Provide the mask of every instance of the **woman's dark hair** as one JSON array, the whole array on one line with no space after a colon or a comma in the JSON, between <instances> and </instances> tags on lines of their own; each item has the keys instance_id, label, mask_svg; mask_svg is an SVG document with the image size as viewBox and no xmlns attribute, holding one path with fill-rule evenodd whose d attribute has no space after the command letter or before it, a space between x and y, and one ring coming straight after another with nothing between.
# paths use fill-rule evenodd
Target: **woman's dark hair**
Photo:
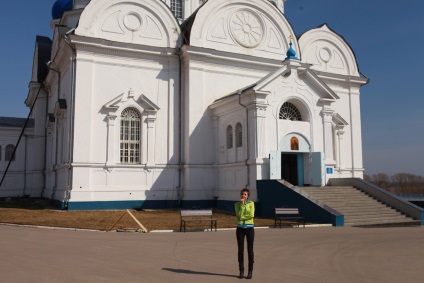
<instances>
[{"instance_id":1,"label":"woman's dark hair","mask_svg":"<svg viewBox=\"0 0 424 283\"><path fill-rule=\"evenodd\" d=\"M250 193L249 189L245 188L243 188L240 193L240 194L244 192L247 192L248 196L249 197L250 197Z\"/></svg>"}]
</instances>

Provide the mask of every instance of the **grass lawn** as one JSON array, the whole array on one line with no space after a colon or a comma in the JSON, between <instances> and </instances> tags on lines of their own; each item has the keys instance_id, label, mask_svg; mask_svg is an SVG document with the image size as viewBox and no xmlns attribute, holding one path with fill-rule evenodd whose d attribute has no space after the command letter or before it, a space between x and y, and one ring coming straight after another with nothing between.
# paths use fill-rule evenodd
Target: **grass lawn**
<instances>
[{"instance_id":1,"label":"grass lawn","mask_svg":"<svg viewBox=\"0 0 424 283\"><path fill-rule=\"evenodd\" d=\"M125 210L78 211L72 211L60 210L50 205L48 201L39 199L19 199L17 200L8 200L0 201L0 223L5 223L55 227L60 227L84 229L91 229L105 231L110 229L122 215ZM141 211L131 210L131 212L144 227L149 231L156 230L179 230L180 222L180 217L179 210L147 210ZM235 228L235 216L221 211L214 211L213 215L217 220L217 224L218 228ZM113 230L120 229L139 229L138 225L127 212L118 223L114 226ZM259 227L264 226L271 226L275 223L273 219L261 218L255 217L255 226ZM193 229L208 228L208 222L199 223L195 222L187 226L187 230ZM290 223L286 223L289 225L295 225Z\"/></svg>"}]
</instances>

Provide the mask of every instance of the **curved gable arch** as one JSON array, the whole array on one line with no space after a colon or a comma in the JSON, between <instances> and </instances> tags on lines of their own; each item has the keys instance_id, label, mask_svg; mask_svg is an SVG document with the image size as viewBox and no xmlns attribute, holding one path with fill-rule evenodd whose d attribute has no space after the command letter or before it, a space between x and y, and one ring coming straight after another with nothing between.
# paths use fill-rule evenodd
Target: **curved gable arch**
<instances>
[{"instance_id":1,"label":"curved gable arch","mask_svg":"<svg viewBox=\"0 0 424 283\"><path fill-rule=\"evenodd\" d=\"M305 100L300 97L296 95L289 95L283 100L278 104L274 111L276 111L275 113L275 117L280 117L280 112L282 108L285 103L289 103L293 105L299 111L302 118L301 121L306 122L310 122L311 120L312 111L309 105Z\"/></svg>"},{"instance_id":2,"label":"curved gable arch","mask_svg":"<svg viewBox=\"0 0 424 283\"><path fill-rule=\"evenodd\" d=\"M190 27L189 35L190 39L190 45L200 47L229 52L280 60L284 60L289 46L289 37L293 37L293 48L298 51L299 50L294 31L285 17L277 8L268 1L258 0L244 1L246 0L236 0L232 1L224 0L216 0L212 1L208 1L196 12L193 24Z\"/></svg>"},{"instance_id":3,"label":"curved gable arch","mask_svg":"<svg viewBox=\"0 0 424 283\"><path fill-rule=\"evenodd\" d=\"M75 32L78 35L105 39L113 41L161 47L168 47L173 48L177 47L180 31L179 24L168 7L160 0L139 1L133 0L92 0L85 8L80 18L78 27Z\"/></svg>"},{"instance_id":4,"label":"curved gable arch","mask_svg":"<svg viewBox=\"0 0 424 283\"><path fill-rule=\"evenodd\" d=\"M296 152L310 152L311 150L311 144L309 140L304 136L300 133L296 132L291 132L283 137L283 139L281 139L279 143L279 147L282 151L287 152L295 151ZM297 149L292 149L291 142L294 137L297 141Z\"/></svg>"},{"instance_id":5,"label":"curved gable arch","mask_svg":"<svg viewBox=\"0 0 424 283\"><path fill-rule=\"evenodd\" d=\"M345 40L326 25L308 31L299 38L299 43L301 50L302 58L302 62L313 64L312 69L332 73L344 75L359 76L359 72L355 56L350 46Z\"/></svg>"}]
</instances>

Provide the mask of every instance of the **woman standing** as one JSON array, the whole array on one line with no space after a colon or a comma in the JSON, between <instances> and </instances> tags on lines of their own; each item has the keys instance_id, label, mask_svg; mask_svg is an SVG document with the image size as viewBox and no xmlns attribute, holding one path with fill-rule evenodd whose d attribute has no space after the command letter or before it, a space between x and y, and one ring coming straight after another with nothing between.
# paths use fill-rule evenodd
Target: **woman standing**
<instances>
[{"instance_id":1,"label":"woman standing","mask_svg":"<svg viewBox=\"0 0 424 283\"><path fill-rule=\"evenodd\" d=\"M241 198L239 202L235 203L235 211L237 218L237 226L236 233L238 248L238 258L240 275L239 276L240 279L244 278L244 238L246 237L247 241L248 257L248 274L247 279L251 279L252 275L254 259L254 255L253 246L255 233L254 232L254 213L255 211L254 202L249 200L250 193L248 189L246 188L241 190L240 195Z\"/></svg>"}]
</instances>

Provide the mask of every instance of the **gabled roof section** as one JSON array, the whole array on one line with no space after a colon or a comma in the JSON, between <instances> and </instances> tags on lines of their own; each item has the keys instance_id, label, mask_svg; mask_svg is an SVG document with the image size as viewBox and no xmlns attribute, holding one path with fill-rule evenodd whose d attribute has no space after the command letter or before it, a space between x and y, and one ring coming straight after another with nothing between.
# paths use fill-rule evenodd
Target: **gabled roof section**
<instances>
[{"instance_id":1,"label":"gabled roof section","mask_svg":"<svg viewBox=\"0 0 424 283\"><path fill-rule=\"evenodd\" d=\"M144 95L142 94L137 98L135 98L135 94L133 89L131 87L130 90L119 95L115 98L105 104L103 107L107 109L112 113L117 111L119 108L124 107L129 103L127 102L132 100L132 101L144 110L151 111L158 111L160 108L154 103Z\"/></svg>"},{"instance_id":2,"label":"gabled roof section","mask_svg":"<svg viewBox=\"0 0 424 283\"><path fill-rule=\"evenodd\" d=\"M255 83L247 86L243 88L237 90L214 101L213 107L225 101L229 101L238 95L242 95L252 91L255 93L261 93L265 95L269 93L268 87L273 81L282 76L284 77L288 77L292 75L292 73L297 72L298 77L307 81L310 85L316 89L324 96L321 98L330 102L337 100L339 97L327 84L316 75L314 71L310 69L310 65L308 64L301 63L297 60L288 59L284 61L282 67L275 71L270 73ZM344 121L341 117L339 118Z\"/></svg>"},{"instance_id":3,"label":"gabled roof section","mask_svg":"<svg viewBox=\"0 0 424 283\"><path fill-rule=\"evenodd\" d=\"M321 91L327 98L332 99L339 99L339 96L325 83L316 75L314 71L310 69L310 65L301 63L296 60L287 60L282 63L284 64L281 68L276 71L269 74L262 79L258 81L253 89L256 93L264 90L268 84L269 84L277 78L281 76L286 77L290 76L292 72L297 72L299 77L304 79L308 81L312 85Z\"/></svg>"},{"instance_id":4,"label":"gabled roof section","mask_svg":"<svg viewBox=\"0 0 424 283\"><path fill-rule=\"evenodd\" d=\"M315 86L329 96L327 97L335 100L340 98L333 90L316 75L313 71L308 68L304 70L299 72L299 75L304 77Z\"/></svg>"},{"instance_id":5,"label":"gabled roof section","mask_svg":"<svg viewBox=\"0 0 424 283\"><path fill-rule=\"evenodd\" d=\"M243 88L237 90L216 100L215 99L214 103L217 102L222 101L235 96L240 94L248 90L253 88L253 87L257 85L256 82L255 84L249 85Z\"/></svg>"}]
</instances>

